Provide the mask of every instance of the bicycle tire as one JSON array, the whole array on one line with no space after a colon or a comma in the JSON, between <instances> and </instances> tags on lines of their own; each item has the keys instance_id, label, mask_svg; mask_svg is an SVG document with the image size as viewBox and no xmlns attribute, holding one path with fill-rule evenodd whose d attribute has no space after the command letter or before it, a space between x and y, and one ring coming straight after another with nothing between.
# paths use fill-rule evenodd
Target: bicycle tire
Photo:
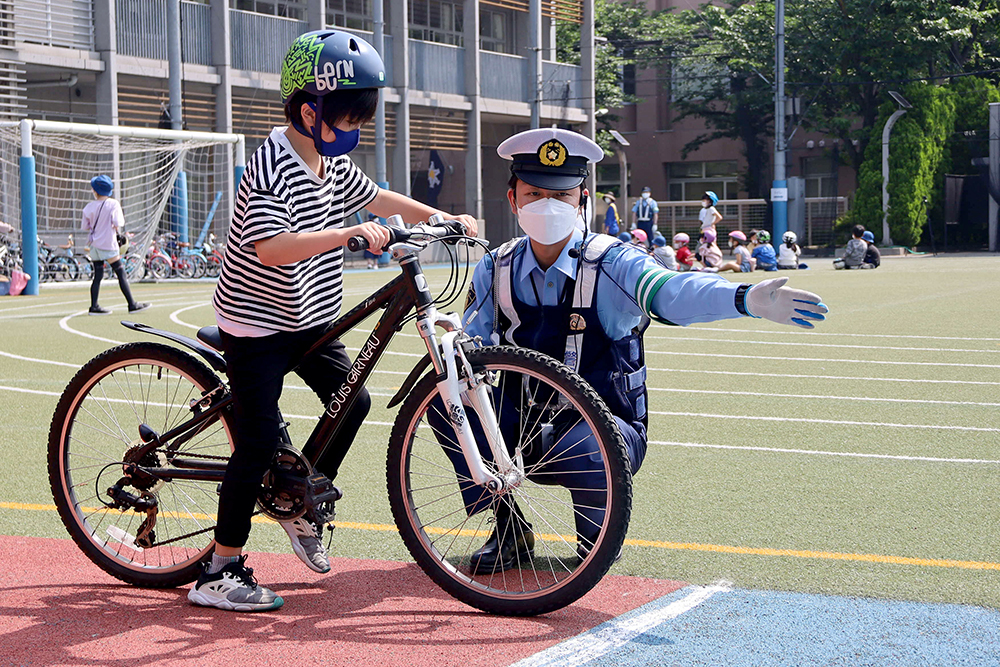
<instances>
[{"instance_id":1,"label":"bicycle tire","mask_svg":"<svg viewBox=\"0 0 1000 667\"><path fill-rule=\"evenodd\" d=\"M135 478L125 489L133 495L148 494L158 502L153 536L145 543L139 537L146 514L129 509L120 510L106 507L106 490L123 476L122 463L139 443L139 420L162 434L191 416L190 401L221 386L221 380L194 356L167 345L145 342L122 345L100 354L82 367L62 394L52 419L48 445L48 471L51 490L61 519L76 544L96 565L120 580L142 587L174 587L197 579L200 563L208 558L214 546L214 526L217 503L216 482ZM231 451L232 435L227 410L206 422L188 441L155 449L135 463L141 465L168 465L171 454L227 460Z\"/></svg>"},{"instance_id":2,"label":"bicycle tire","mask_svg":"<svg viewBox=\"0 0 1000 667\"><path fill-rule=\"evenodd\" d=\"M170 262L165 258L158 256L153 256L148 262L148 272L157 280L161 280L169 278L172 272L172 268Z\"/></svg>"},{"instance_id":3,"label":"bicycle tire","mask_svg":"<svg viewBox=\"0 0 1000 667\"><path fill-rule=\"evenodd\" d=\"M488 372L493 400L511 387L532 387L530 398L549 396L526 410L515 410L520 433L530 433L515 446L522 447L541 431L541 416L532 424L520 423L532 411L559 419L567 415L585 423L593 434L603 471L605 514L598 534L582 561L578 556L574 505L566 488L545 482L546 467L580 443L574 443L547 462L544 458L557 449L555 445L524 467L532 472L500 501L495 495L492 502L508 502L512 497L534 527L535 553L507 571L473 575L470 557L492 532L488 528L491 511L468 514L454 473L448 478L453 467L429 421L438 392L433 370L420 380L403 403L392 430L387 457L387 485L393 515L404 542L413 558L433 581L458 600L486 612L514 616L531 616L559 609L581 598L606 574L620 553L629 521L631 506L631 475L623 439L613 416L592 387L563 364L537 351L511 347L483 347L467 355L477 375ZM454 442L454 434L442 438ZM580 454L567 454L563 461Z\"/></svg>"},{"instance_id":4,"label":"bicycle tire","mask_svg":"<svg viewBox=\"0 0 1000 667\"><path fill-rule=\"evenodd\" d=\"M207 263L204 257L201 254L193 253L185 257L193 265L193 278L198 279L205 277L207 270Z\"/></svg>"},{"instance_id":5,"label":"bicycle tire","mask_svg":"<svg viewBox=\"0 0 1000 667\"><path fill-rule=\"evenodd\" d=\"M195 265L189 256L178 256L173 259L175 275L180 278L185 279L191 279L195 277Z\"/></svg>"},{"instance_id":6,"label":"bicycle tire","mask_svg":"<svg viewBox=\"0 0 1000 667\"><path fill-rule=\"evenodd\" d=\"M217 256L213 254L206 260L207 268L207 275L211 278L218 278L221 272L222 262Z\"/></svg>"},{"instance_id":7,"label":"bicycle tire","mask_svg":"<svg viewBox=\"0 0 1000 667\"><path fill-rule=\"evenodd\" d=\"M137 282L143 279L146 273L146 267L144 261L138 255L130 254L124 258L125 269L129 282Z\"/></svg>"}]
</instances>

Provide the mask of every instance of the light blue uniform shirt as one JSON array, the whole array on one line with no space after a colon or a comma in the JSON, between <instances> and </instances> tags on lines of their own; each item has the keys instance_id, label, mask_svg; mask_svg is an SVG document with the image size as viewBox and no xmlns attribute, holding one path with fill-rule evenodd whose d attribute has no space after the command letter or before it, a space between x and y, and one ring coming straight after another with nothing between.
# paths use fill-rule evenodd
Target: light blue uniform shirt
<instances>
[{"instance_id":1,"label":"light blue uniform shirt","mask_svg":"<svg viewBox=\"0 0 1000 667\"><path fill-rule=\"evenodd\" d=\"M739 285L728 281L717 274L691 272L675 273L662 268L647 254L636 248L626 247L611 263L603 262L594 299L600 322L611 340L621 340L647 316L681 325L741 317L735 306L735 295ZM571 258L568 251L584 239L582 232L576 231L555 262L546 271L540 267L528 243L519 244L512 265L514 292L518 299L528 305L537 305L536 292L544 306L559 305L567 280L575 279L579 258ZM463 316L467 333L489 341L493 330L494 309L492 285L495 251L479 262L474 271L472 299ZM654 293L636 297L639 284L659 284ZM649 310L639 306L640 302L649 304Z\"/></svg>"}]
</instances>

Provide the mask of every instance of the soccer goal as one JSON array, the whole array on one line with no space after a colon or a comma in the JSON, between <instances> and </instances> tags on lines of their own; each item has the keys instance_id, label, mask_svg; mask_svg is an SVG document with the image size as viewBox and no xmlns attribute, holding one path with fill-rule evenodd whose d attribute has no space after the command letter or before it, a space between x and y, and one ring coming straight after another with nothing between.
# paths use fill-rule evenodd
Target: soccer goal
<instances>
[{"instance_id":1,"label":"soccer goal","mask_svg":"<svg viewBox=\"0 0 1000 667\"><path fill-rule=\"evenodd\" d=\"M21 238L25 270L32 277L24 293L38 294L37 238L63 243L67 235L76 232L77 250L81 252L87 237L80 233L82 208L94 198L90 183L91 177L106 173L115 183L113 196L121 202L135 252L144 253L155 235L170 231L193 244L211 230L224 239L230 221L236 187L244 166L244 135L31 120L0 123L0 219L13 226Z\"/></svg>"}]
</instances>

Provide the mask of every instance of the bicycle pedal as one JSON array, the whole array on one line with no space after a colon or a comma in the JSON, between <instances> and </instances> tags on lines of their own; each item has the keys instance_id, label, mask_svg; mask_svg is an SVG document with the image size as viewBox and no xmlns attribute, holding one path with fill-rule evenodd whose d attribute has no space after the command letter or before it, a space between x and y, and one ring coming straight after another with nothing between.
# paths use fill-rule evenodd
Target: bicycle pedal
<instances>
[{"instance_id":1,"label":"bicycle pedal","mask_svg":"<svg viewBox=\"0 0 1000 667\"><path fill-rule=\"evenodd\" d=\"M338 487L334 486L331 480L321 473L316 473L306 478L306 490L304 498L305 503L308 508L312 508L324 503L331 503L341 499L344 495Z\"/></svg>"}]
</instances>

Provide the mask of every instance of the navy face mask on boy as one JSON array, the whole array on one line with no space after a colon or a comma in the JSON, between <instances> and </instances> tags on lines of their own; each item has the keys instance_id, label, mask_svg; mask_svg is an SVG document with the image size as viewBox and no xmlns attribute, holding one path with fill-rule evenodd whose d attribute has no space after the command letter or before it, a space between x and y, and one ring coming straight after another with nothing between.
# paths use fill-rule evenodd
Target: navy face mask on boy
<instances>
[{"instance_id":1,"label":"navy face mask on boy","mask_svg":"<svg viewBox=\"0 0 1000 667\"><path fill-rule=\"evenodd\" d=\"M320 155L327 157L335 157L347 154L358 146L360 139L360 129L349 131L340 131L335 127L328 125L335 135L335 139L332 143L322 139L322 132L317 130L321 123L326 124L322 119L323 104L321 96L315 103L311 102L307 104L315 113L317 121L310 132L296 122L292 123L296 130L305 136L313 138L315 148Z\"/></svg>"}]
</instances>

